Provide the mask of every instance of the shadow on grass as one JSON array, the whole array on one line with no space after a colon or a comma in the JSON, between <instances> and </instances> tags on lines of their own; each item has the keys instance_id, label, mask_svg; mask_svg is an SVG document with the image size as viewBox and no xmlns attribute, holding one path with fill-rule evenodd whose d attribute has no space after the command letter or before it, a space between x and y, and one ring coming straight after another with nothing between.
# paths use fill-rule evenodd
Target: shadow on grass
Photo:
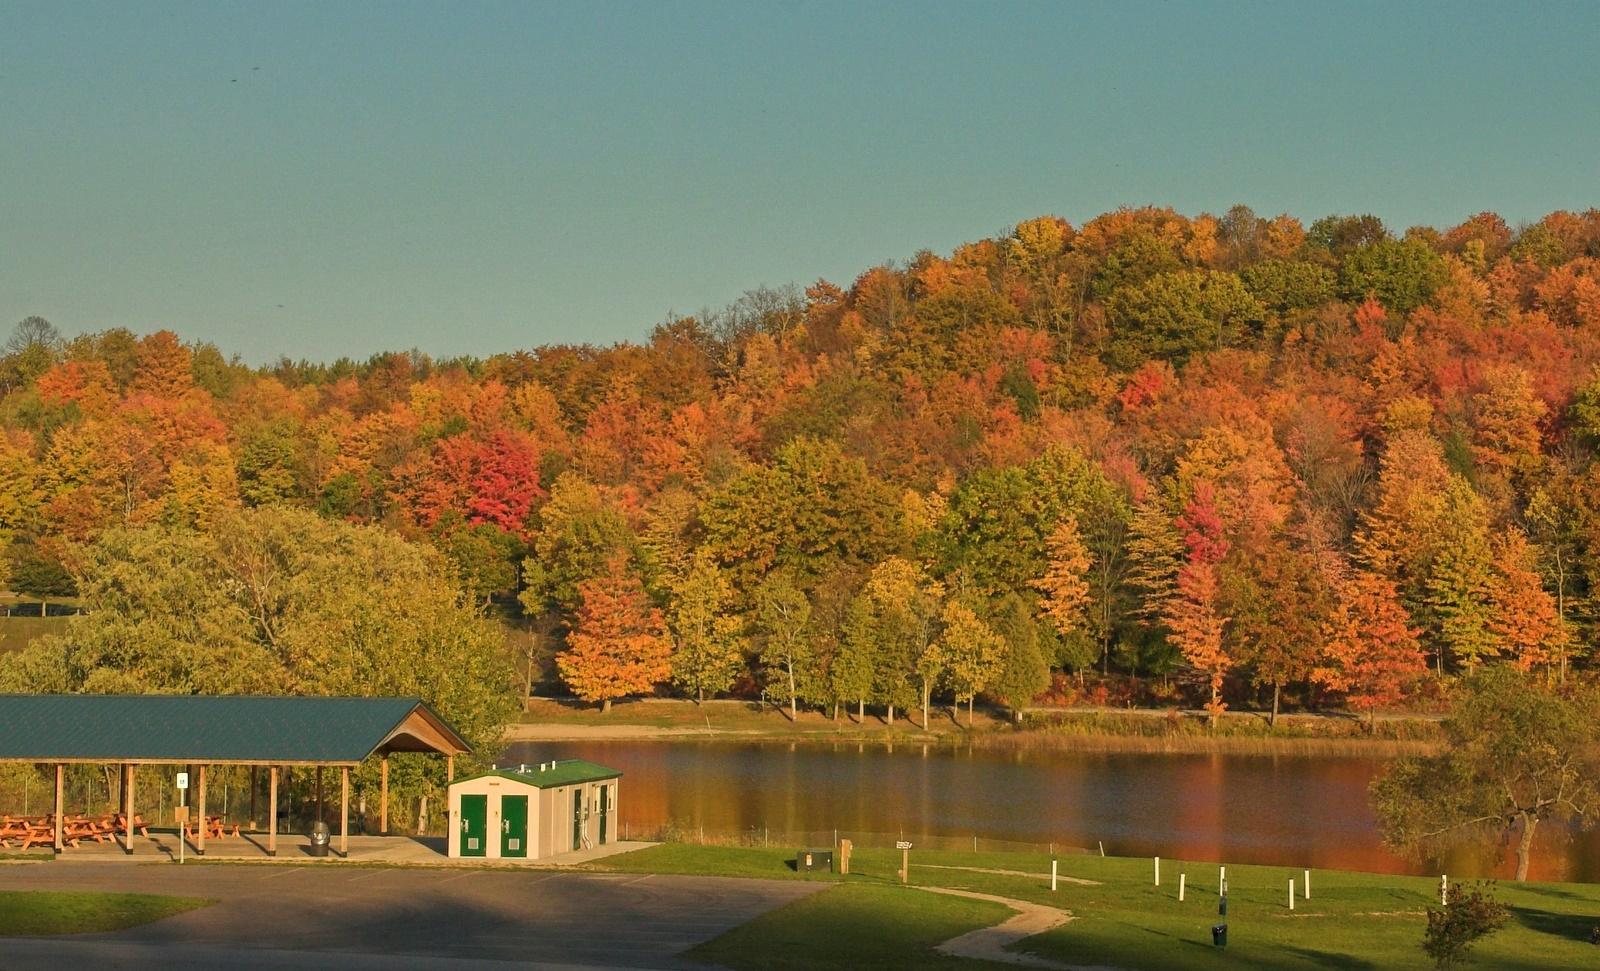
<instances>
[{"instance_id":1,"label":"shadow on grass","mask_svg":"<svg viewBox=\"0 0 1600 971\"><path fill-rule=\"evenodd\" d=\"M1593 914L1563 914L1511 905L1511 914L1518 923L1529 930L1579 942L1588 943L1594 930L1600 923L1600 917ZM1596 953L1597 965L1600 965L1600 953Z\"/></svg>"},{"instance_id":2,"label":"shadow on grass","mask_svg":"<svg viewBox=\"0 0 1600 971\"><path fill-rule=\"evenodd\" d=\"M1378 968L1374 963L1349 954L1328 952L1290 945L1283 945L1282 950L1323 967L1348 971L1357 971Z\"/></svg>"}]
</instances>

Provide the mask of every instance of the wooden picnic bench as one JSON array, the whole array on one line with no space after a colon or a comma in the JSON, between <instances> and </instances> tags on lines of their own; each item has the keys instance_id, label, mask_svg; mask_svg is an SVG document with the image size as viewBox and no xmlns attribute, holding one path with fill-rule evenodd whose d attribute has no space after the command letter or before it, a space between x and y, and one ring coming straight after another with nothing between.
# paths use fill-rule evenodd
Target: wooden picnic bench
<instances>
[{"instance_id":1,"label":"wooden picnic bench","mask_svg":"<svg viewBox=\"0 0 1600 971\"><path fill-rule=\"evenodd\" d=\"M205 823L205 833L208 839L222 839L229 835L236 837L240 835L240 823L226 823L222 816L207 816ZM192 839L197 838L199 833L198 827L192 822L185 827L185 835ZM227 831L231 828L231 834Z\"/></svg>"}]
</instances>

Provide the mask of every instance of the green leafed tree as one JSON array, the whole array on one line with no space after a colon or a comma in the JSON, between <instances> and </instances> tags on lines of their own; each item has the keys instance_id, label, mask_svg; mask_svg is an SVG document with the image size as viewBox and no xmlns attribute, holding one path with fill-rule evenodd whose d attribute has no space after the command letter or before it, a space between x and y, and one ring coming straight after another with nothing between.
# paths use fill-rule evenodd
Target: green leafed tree
<instances>
[{"instance_id":1,"label":"green leafed tree","mask_svg":"<svg viewBox=\"0 0 1600 971\"><path fill-rule=\"evenodd\" d=\"M957 599L950 599L945 605L941 617L942 629L935 647L945 679L952 689L957 703L967 702L967 727L972 727L975 696L986 690L999 678L1007 657L1007 644L975 611Z\"/></svg>"},{"instance_id":2,"label":"green leafed tree","mask_svg":"<svg viewBox=\"0 0 1600 971\"><path fill-rule=\"evenodd\" d=\"M745 664L741 619L728 610L733 597L731 584L706 550L696 551L688 571L674 588L670 619L673 647L671 666L673 683L702 702L707 695L728 691Z\"/></svg>"},{"instance_id":3,"label":"green leafed tree","mask_svg":"<svg viewBox=\"0 0 1600 971\"><path fill-rule=\"evenodd\" d=\"M812 693L807 691L808 683L813 677L816 658L811 631L811 604L804 591L797 585L793 576L784 570L768 577L756 591L753 623L761 642L761 660L765 669L769 693L774 692L788 704L791 721L798 719L798 699Z\"/></svg>"},{"instance_id":4,"label":"green leafed tree","mask_svg":"<svg viewBox=\"0 0 1600 971\"><path fill-rule=\"evenodd\" d=\"M1372 797L1387 845L1416 857L1436 855L1458 845L1498 850L1515 841L1516 880L1527 879L1537 830L1543 822L1558 826L1600 810L1595 754L1600 743L1600 725L1592 716L1600 699L1594 691L1568 692L1554 690L1509 665L1492 665L1467 678L1458 686L1449 717L1444 723L1445 743L1438 755L1402 759L1372 785Z\"/></svg>"}]
</instances>

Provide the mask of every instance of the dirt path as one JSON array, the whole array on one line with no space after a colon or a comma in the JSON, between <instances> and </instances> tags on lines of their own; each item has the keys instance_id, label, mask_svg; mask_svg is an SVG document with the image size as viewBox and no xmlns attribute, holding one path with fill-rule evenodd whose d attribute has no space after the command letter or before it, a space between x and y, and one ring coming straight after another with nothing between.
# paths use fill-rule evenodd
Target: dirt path
<instances>
[{"instance_id":1,"label":"dirt path","mask_svg":"<svg viewBox=\"0 0 1600 971\"><path fill-rule=\"evenodd\" d=\"M1107 966L1072 965L1025 953L1012 951L1008 947L1024 939L1059 927L1073 919L1070 913L1060 909L1006 897L969 891L935 887L918 887L929 892L999 903L1017 912L1013 917L997 925L972 931L937 945L935 949L951 956L1060 971L1121 971Z\"/></svg>"},{"instance_id":2,"label":"dirt path","mask_svg":"<svg viewBox=\"0 0 1600 971\"><path fill-rule=\"evenodd\" d=\"M1032 873L1014 870L959 866L924 864L912 864L913 867L948 870L956 870L1008 876L1014 876L1038 879L1042 881L1050 880L1050 875L1046 873ZM1086 886L1100 886L1100 881L1057 874L1057 881Z\"/></svg>"}]
</instances>

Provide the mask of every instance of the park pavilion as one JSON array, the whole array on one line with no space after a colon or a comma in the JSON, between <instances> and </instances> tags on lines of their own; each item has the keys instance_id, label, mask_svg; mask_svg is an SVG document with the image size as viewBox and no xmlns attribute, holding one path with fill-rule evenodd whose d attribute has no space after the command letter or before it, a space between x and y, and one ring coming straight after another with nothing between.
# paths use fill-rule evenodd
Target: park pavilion
<instances>
[{"instance_id":1,"label":"park pavilion","mask_svg":"<svg viewBox=\"0 0 1600 971\"><path fill-rule=\"evenodd\" d=\"M426 704L417 698L118 695L0 695L0 762L55 765L53 844L59 854L64 844L63 778L66 764L118 765L121 783L120 843L131 854L136 820L133 801L140 766L196 767L191 806L196 815L196 851L204 855L207 825L206 766L247 766L254 780L260 769L268 770L268 855L277 855L277 789L281 768L315 768L319 782L324 768L341 770L339 853L348 856L350 770L376 755L380 760L380 833L388 833L388 756L394 752L429 753L445 757L447 779L454 779L454 757L472 751L465 739Z\"/></svg>"}]
</instances>

